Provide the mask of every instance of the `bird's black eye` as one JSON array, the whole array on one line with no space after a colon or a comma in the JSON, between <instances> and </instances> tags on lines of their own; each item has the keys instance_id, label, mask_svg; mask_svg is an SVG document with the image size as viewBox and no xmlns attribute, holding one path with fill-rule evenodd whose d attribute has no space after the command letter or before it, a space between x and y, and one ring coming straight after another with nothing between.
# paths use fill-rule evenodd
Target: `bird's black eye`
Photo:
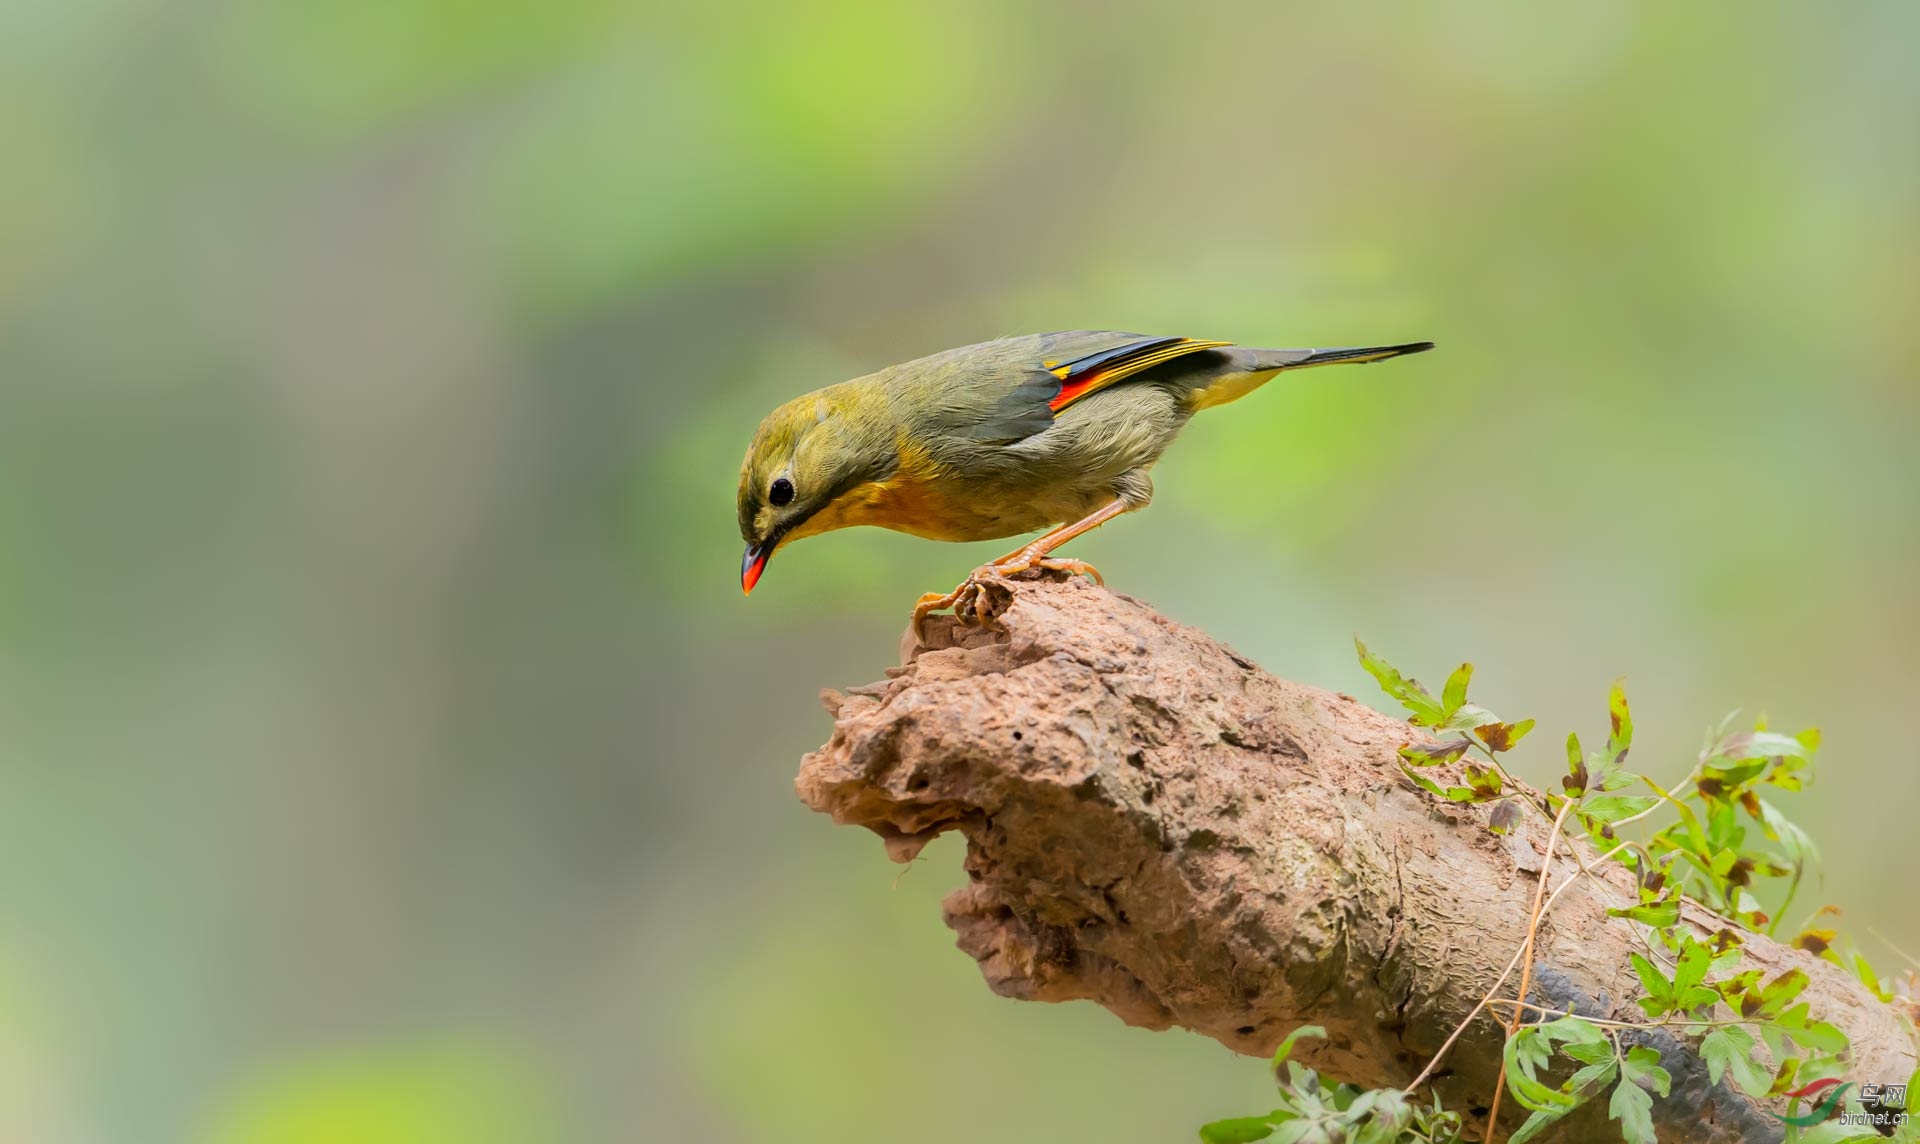
<instances>
[{"instance_id":1,"label":"bird's black eye","mask_svg":"<svg viewBox=\"0 0 1920 1144\"><path fill-rule=\"evenodd\" d=\"M769 500L775 507L783 507L790 503L794 496L794 488L790 480L784 476L773 481L769 493Z\"/></svg>"}]
</instances>

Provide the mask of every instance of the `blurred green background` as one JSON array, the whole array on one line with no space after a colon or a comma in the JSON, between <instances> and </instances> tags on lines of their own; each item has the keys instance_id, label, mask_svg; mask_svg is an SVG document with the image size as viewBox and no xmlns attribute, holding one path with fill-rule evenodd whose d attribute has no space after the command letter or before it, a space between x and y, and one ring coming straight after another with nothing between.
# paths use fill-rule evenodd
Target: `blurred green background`
<instances>
[{"instance_id":1,"label":"blurred green background","mask_svg":"<svg viewBox=\"0 0 1920 1144\"><path fill-rule=\"evenodd\" d=\"M1919 7L1909 4L1245 5L743 3L5 0L0 15L0 1140L46 1142L1176 1140L1208 1117L1262 1107L1262 1068L1195 1036L1127 1030L1101 1009L995 1000L939 923L937 899L961 878L951 839L902 875L872 840L804 812L789 789L799 755L828 734L815 691L879 677L913 599L993 554L864 530L793 546L742 601L732 497L741 452L760 414L794 393L940 348L1008 333L1093 326L1298 346L1434 338L1441 352L1376 370L1303 373L1194 424L1158 471L1159 501L1078 546L1116 585L1217 634L1277 673L1373 697L1350 652L1353 633L1427 679L1470 657L1486 703L1546 727L1521 768L1544 778L1566 730L1599 731L1608 682L1626 675L1646 770L1679 777L1708 725L1736 706L1827 731L1817 786L1790 803L1828 859L1805 909L1829 900L1885 971L1920 942L1914 899L1920 456Z\"/></svg>"}]
</instances>

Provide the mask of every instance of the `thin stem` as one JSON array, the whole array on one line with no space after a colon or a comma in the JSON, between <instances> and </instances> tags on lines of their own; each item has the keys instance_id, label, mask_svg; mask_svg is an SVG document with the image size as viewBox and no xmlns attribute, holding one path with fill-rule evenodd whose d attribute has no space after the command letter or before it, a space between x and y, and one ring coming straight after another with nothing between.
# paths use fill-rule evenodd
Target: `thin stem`
<instances>
[{"instance_id":1,"label":"thin stem","mask_svg":"<svg viewBox=\"0 0 1920 1144\"><path fill-rule=\"evenodd\" d=\"M1645 1022L1624 1022L1597 1018L1571 1011L1556 1009L1512 998L1494 998L1487 1003L1492 1006L1508 1006L1535 1012L1545 1017L1575 1017L1600 1027L1627 1030L1646 1030L1680 1026L1690 1027L1769 1026L1770 1022L1757 1022L1750 1019L1667 1019Z\"/></svg>"},{"instance_id":2,"label":"thin stem","mask_svg":"<svg viewBox=\"0 0 1920 1144\"><path fill-rule=\"evenodd\" d=\"M1765 931L1769 937L1776 934L1782 921L1794 901L1804 873L1805 861L1804 857L1795 862L1791 879L1788 885L1785 895L1772 920Z\"/></svg>"},{"instance_id":3,"label":"thin stem","mask_svg":"<svg viewBox=\"0 0 1920 1144\"><path fill-rule=\"evenodd\" d=\"M1454 1029L1440 1048L1416 1077L1406 1087L1405 1091L1411 1093L1432 1076L1448 1052L1472 1021L1492 1001L1518 964L1522 950L1516 949L1514 955L1486 994ZM1568 876L1548 897L1541 911L1543 917L1550 912L1564 892L1583 876L1577 871ZM1601 861L1613 857L1625 844L1602 856Z\"/></svg>"},{"instance_id":4,"label":"thin stem","mask_svg":"<svg viewBox=\"0 0 1920 1144\"><path fill-rule=\"evenodd\" d=\"M1552 855L1552 840L1560 835L1566 817L1573 805L1572 800L1565 800L1555 818L1549 839L1548 853L1543 860L1543 868L1530 911L1528 928L1521 954L1521 978L1517 994L1524 999L1530 988L1534 948L1542 912ZM1484 1139L1490 1144L1498 1134L1498 1114L1504 1090L1505 1074L1505 1059L1503 1055L1487 1120L1488 1126ZM1521 1010L1516 1007L1506 1027L1506 1035L1510 1040L1517 1032L1520 1024Z\"/></svg>"}]
</instances>

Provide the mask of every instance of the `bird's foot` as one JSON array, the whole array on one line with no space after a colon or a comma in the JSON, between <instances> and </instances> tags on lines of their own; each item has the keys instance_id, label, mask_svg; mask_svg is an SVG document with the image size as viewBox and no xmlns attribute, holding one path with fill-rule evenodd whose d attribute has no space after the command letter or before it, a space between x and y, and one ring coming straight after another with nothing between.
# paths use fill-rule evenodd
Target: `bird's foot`
<instances>
[{"instance_id":1,"label":"bird's foot","mask_svg":"<svg viewBox=\"0 0 1920 1144\"><path fill-rule=\"evenodd\" d=\"M959 623L991 628L997 611L1011 595L1003 583L1005 576L994 563L976 569L955 589L947 593L929 593L922 596L915 606L912 622L916 637L922 645L928 643L924 622L929 615L951 608Z\"/></svg>"},{"instance_id":2,"label":"bird's foot","mask_svg":"<svg viewBox=\"0 0 1920 1144\"><path fill-rule=\"evenodd\" d=\"M1012 597L1005 581L1021 573L1035 570L1064 572L1070 575L1084 575L1104 586L1104 579L1094 566L1081 560L1049 557L1037 550L1027 549L978 568L950 593L927 593L915 605L912 621L915 637L923 644L927 642L923 625L926 616L951 608L958 622L991 629L996 626L996 618Z\"/></svg>"},{"instance_id":3,"label":"bird's foot","mask_svg":"<svg viewBox=\"0 0 1920 1144\"><path fill-rule=\"evenodd\" d=\"M1104 587L1104 578L1094 566L1078 559L1049 557L1037 554L1029 555L1024 553L1010 561L999 562L992 566L1004 577L1031 570L1051 571L1085 576Z\"/></svg>"}]
</instances>

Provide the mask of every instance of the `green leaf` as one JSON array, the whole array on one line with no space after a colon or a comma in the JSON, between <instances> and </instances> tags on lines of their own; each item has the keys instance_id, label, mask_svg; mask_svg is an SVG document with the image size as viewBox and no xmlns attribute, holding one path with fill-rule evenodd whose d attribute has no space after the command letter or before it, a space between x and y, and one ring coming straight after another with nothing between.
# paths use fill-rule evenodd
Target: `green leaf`
<instances>
[{"instance_id":1,"label":"green leaf","mask_svg":"<svg viewBox=\"0 0 1920 1144\"><path fill-rule=\"evenodd\" d=\"M1448 798L1447 793L1433 780L1416 770L1402 759L1401 765L1403 772L1416 785L1437 797L1444 799Z\"/></svg>"},{"instance_id":2,"label":"green leaf","mask_svg":"<svg viewBox=\"0 0 1920 1144\"><path fill-rule=\"evenodd\" d=\"M1651 1118L1652 1099L1638 1084L1622 1083L1616 1085L1609 1106L1609 1116L1619 1122L1624 1140L1631 1144L1658 1144Z\"/></svg>"},{"instance_id":3,"label":"green leaf","mask_svg":"<svg viewBox=\"0 0 1920 1144\"><path fill-rule=\"evenodd\" d=\"M1672 983L1650 959L1636 951L1629 954L1630 963L1650 996L1667 997L1672 995Z\"/></svg>"},{"instance_id":4,"label":"green leaf","mask_svg":"<svg viewBox=\"0 0 1920 1144\"><path fill-rule=\"evenodd\" d=\"M1615 1079L1617 1068L1610 1043L1597 1045L1570 1044L1565 1049L1571 1056L1576 1048L1596 1050L1605 1059L1578 1070L1564 1087L1572 1095L1572 1101L1563 1108L1535 1110L1524 1124L1508 1139L1508 1144L1522 1144L1561 1119L1575 1108L1606 1088Z\"/></svg>"},{"instance_id":5,"label":"green leaf","mask_svg":"<svg viewBox=\"0 0 1920 1144\"><path fill-rule=\"evenodd\" d=\"M1785 790L1798 791L1805 789L1807 777L1802 774L1810 765L1807 760L1790 758L1776 758L1770 761L1770 766L1766 775L1762 781L1768 784Z\"/></svg>"},{"instance_id":6,"label":"green leaf","mask_svg":"<svg viewBox=\"0 0 1920 1144\"><path fill-rule=\"evenodd\" d=\"M1502 780L1499 771L1493 768L1468 764L1464 771L1468 784L1476 794L1476 801L1483 801L1498 798L1502 792Z\"/></svg>"},{"instance_id":7,"label":"green leaf","mask_svg":"<svg viewBox=\"0 0 1920 1144\"><path fill-rule=\"evenodd\" d=\"M1651 781L1623 767L1610 764L1603 770L1594 783L1595 788L1603 792L1617 790L1633 785L1637 782L1645 781L1650 786L1655 785Z\"/></svg>"},{"instance_id":8,"label":"green leaf","mask_svg":"<svg viewBox=\"0 0 1920 1144\"><path fill-rule=\"evenodd\" d=\"M1570 1107L1583 1098L1571 1083L1551 1090L1538 1080L1538 1072L1547 1066L1557 1045L1569 1056L1582 1061L1603 1061L1610 1067L1612 1063L1612 1043L1605 1032L1586 1017L1566 1016L1549 1022L1525 1027L1507 1042L1509 1084L1536 1086L1528 1089L1530 1096L1550 1107Z\"/></svg>"},{"instance_id":9,"label":"green leaf","mask_svg":"<svg viewBox=\"0 0 1920 1144\"><path fill-rule=\"evenodd\" d=\"M1536 726L1536 720L1530 718L1513 724L1498 722L1490 723L1474 728L1474 732L1486 745L1489 750L1496 753L1508 751Z\"/></svg>"},{"instance_id":10,"label":"green leaf","mask_svg":"<svg viewBox=\"0 0 1920 1144\"><path fill-rule=\"evenodd\" d=\"M1478 727L1499 722L1499 717L1485 708L1467 703L1444 719L1440 726L1444 730L1472 730Z\"/></svg>"},{"instance_id":11,"label":"green leaf","mask_svg":"<svg viewBox=\"0 0 1920 1144\"><path fill-rule=\"evenodd\" d=\"M1534 1110L1524 1124L1508 1139L1508 1144L1524 1144L1546 1128L1562 1119L1571 1109L1553 1111L1545 1110Z\"/></svg>"},{"instance_id":12,"label":"green leaf","mask_svg":"<svg viewBox=\"0 0 1920 1144\"><path fill-rule=\"evenodd\" d=\"M1324 1027L1313 1025L1305 1025L1297 1028L1290 1032L1277 1048L1272 1060L1272 1067L1277 1071L1288 1059L1297 1041L1303 1038L1325 1039L1327 1035Z\"/></svg>"},{"instance_id":13,"label":"green leaf","mask_svg":"<svg viewBox=\"0 0 1920 1144\"><path fill-rule=\"evenodd\" d=\"M1660 1054L1650 1047L1636 1046L1628 1051L1623 1068L1623 1078L1663 1097L1669 1096L1671 1079L1669 1073L1660 1063Z\"/></svg>"},{"instance_id":14,"label":"green leaf","mask_svg":"<svg viewBox=\"0 0 1920 1144\"><path fill-rule=\"evenodd\" d=\"M1818 956L1829 951L1837 937L1837 931L1830 929L1809 928L1796 935L1791 943L1794 948L1803 949Z\"/></svg>"},{"instance_id":15,"label":"green leaf","mask_svg":"<svg viewBox=\"0 0 1920 1144\"><path fill-rule=\"evenodd\" d=\"M1681 1012L1692 1012L1715 1004L1720 1000L1717 991L1705 985L1693 987L1676 995L1674 1002L1674 1010Z\"/></svg>"},{"instance_id":16,"label":"green leaf","mask_svg":"<svg viewBox=\"0 0 1920 1144\"><path fill-rule=\"evenodd\" d=\"M1385 693L1399 702L1414 715L1410 721L1420 725L1434 726L1444 721L1445 717L1442 707L1417 681L1406 678L1393 666L1370 652L1356 636L1355 645L1361 664L1376 680Z\"/></svg>"},{"instance_id":17,"label":"green leaf","mask_svg":"<svg viewBox=\"0 0 1920 1144\"><path fill-rule=\"evenodd\" d=\"M1320 1078L1316 1072L1294 1061L1286 1061L1285 1066L1285 1080L1279 1078L1279 1067L1275 1067L1276 1080L1283 1091L1295 1097L1296 1101L1319 1100L1322 1093Z\"/></svg>"},{"instance_id":18,"label":"green leaf","mask_svg":"<svg viewBox=\"0 0 1920 1144\"><path fill-rule=\"evenodd\" d=\"M1570 1094L1545 1084L1538 1079L1538 1071L1550 1061L1552 1048L1545 1026L1528 1026L1506 1040L1503 1050L1508 1084L1517 1102L1532 1111L1548 1110L1563 1113L1576 1106L1577 1102Z\"/></svg>"},{"instance_id":19,"label":"green leaf","mask_svg":"<svg viewBox=\"0 0 1920 1144\"><path fill-rule=\"evenodd\" d=\"M1587 1018L1578 1016L1564 1016L1534 1027L1550 1042L1568 1046L1576 1044L1611 1044L1605 1032Z\"/></svg>"},{"instance_id":20,"label":"green leaf","mask_svg":"<svg viewBox=\"0 0 1920 1144\"><path fill-rule=\"evenodd\" d=\"M1672 984L1674 994L1679 995L1703 983L1712 959L1710 948L1688 935L1677 962Z\"/></svg>"},{"instance_id":21,"label":"green leaf","mask_svg":"<svg viewBox=\"0 0 1920 1144\"><path fill-rule=\"evenodd\" d=\"M1762 975L1758 969L1749 969L1715 983L1714 986L1728 1005L1738 1009L1745 1008L1746 996L1756 988ZM1753 998L1753 1007L1757 1012L1758 1006L1757 993Z\"/></svg>"},{"instance_id":22,"label":"green leaf","mask_svg":"<svg viewBox=\"0 0 1920 1144\"><path fill-rule=\"evenodd\" d=\"M1570 774L1561 780L1563 788L1569 796L1577 798L1584 793L1590 782L1590 774L1585 762L1580 743L1576 733L1570 733L1565 744Z\"/></svg>"},{"instance_id":23,"label":"green leaf","mask_svg":"<svg viewBox=\"0 0 1920 1144\"><path fill-rule=\"evenodd\" d=\"M1672 984L1672 1010L1687 1012L1718 1003L1720 997L1716 990L1704 985L1704 979L1714 960L1711 948L1688 935L1683 938Z\"/></svg>"},{"instance_id":24,"label":"green leaf","mask_svg":"<svg viewBox=\"0 0 1920 1144\"><path fill-rule=\"evenodd\" d=\"M1723 848L1736 848L1745 840L1745 830L1738 823L1734 807L1731 803L1717 802L1711 805L1708 811L1708 842L1716 850Z\"/></svg>"},{"instance_id":25,"label":"green leaf","mask_svg":"<svg viewBox=\"0 0 1920 1144\"><path fill-rule=\"evenodd\" d=\"M1444 714L1450 717L1465 704L1469 682L1473 672L1473 664L1464 662L1448 678L1443 688L1442 703Z\"/></svg>"},{"instance_id":26,"label":"green leaf","mask_svg":"<svg viewBox=\"0 0 1920 1144\"><path fill-rule=\"evenodd\" d=\"M1715 1084L1720 1083L1722 1076L1730 1073L1736 1086L1751 1097L1765 1096L1771 1086L1772 1076L1754 1059L1755 1040L1745 1028L1730 1025L1716 1028L1702 1040L1700 1052L1708 1067L1710 1079Z\"/></svg>"},{"instance_id":27,"label":"green leaf","mask_svg":"<svg viewBox=\"0 0 1920 1144\"><path fill-rule=\"evenodd\" d=\"M1718 757L1741 760L1756 758L1785 757L1806 758L1810 749L1801 738L1765 731L1740 732L1728 737L1718 745ZM1818 743L1817 732L1814 741Z\"/></svg>"},{"instance_id":28,"label":"green leaf","mask_svg":"<svg viewBox=\"0 0 1920 1144\"><path fill-rule=\"evenodd\" d=\"M1633 726L1630 712L1623 688L1617 681L1610 690L1609 703L1610 734L1607 751L1612 761L1617 764L1624 760L1631 746Z\"/></svg>"},{"instance_id":29,"label":"green leaf","mask_svg":"<svg viewBox=\"0 0 1920 1144\"><path fill-rule=\"evenodd\" d=\"M1497 790L1489 794L1464 786L1450 786L1443 788L1435 782L1411 767L1403 760L1401 764L1403 773L1419 787L1440 798L1454 803L1474 803L1488 801L1499 794Z\"/></svg>"},{"instance_id":30,"label":"green leaf","mask_svg":"<svg viewBox=\"0 0 1920 1144\"><path fill-rule=\"evenodd\" d=\"M1653 796L1597 795L1584 800L1579 806L1580 812L1597 821L1610 823L1641 813L1655 804L1659 800Z\"/></svg>"},{"instance_id":31,"label":"green leaf","mask_svg":"<svg viewBox=\"0 0 1920 1144\"><path fill-rule=\"evenodd\" d=\"M1453 762L1471 748L1472 742L1463 737L1438 742L1412 743L1398 748L1399 757L1415 766L1425 767Z\"/></svg>"},{"instance_id":32,"label":"green leaf","mask_svg":"<svg viewBox=\"0 0 1920 1144\"><path fill-rule=\"evenodd\" d=\"M1798 1080L1803 1083L1821 1079L1845 1079L1849 1069L1849 1062L1837 1056L1813 1056L1801 1062ZM1783 1045L1777 1052L1782 1053L1786 1051Z\"/></svg>"},{"instance_id":33,"label":"green leaf","mask_svg":"<svg viewBox=\"0 0 1920 1144\"><path fill-rule=\"evenodd\" d=\"M1703 775L1715 782L1723 789L1715 794L1723 798L1726 790L1742 786L1767 769L1768 761L1765 757L1742 762L1729 767L1706 766L1702 768Z\"/></svg>"},{"instance_id":34,"label":"green leaf","mask_svg":"<svg viewBox=\"0 0 1920 1144\"><path fill-rule=\"evenodd\" d=\"M1582 1103L1603 1091L1614 1081L1618 1070L1618 1061L1611 1056L1611 1046L1603 1046L1608 1054L1608 1058L1580 1069L1569 1080L1566 1086L1574 1095L1578 1103Z\"/></svg>"},{"instance_id":35,"label":"green leaf","mask_svg":"<svg viewBox=\"0 0 1920 1144\"><path fill-rule=\"evenodd\" d=\"M1757 899L1744 886L1734 889L1732 907L1732 916L1748 928L1758 931L1764 930L1768 921L1767 915L1761 910Z\"/></svg>"},{"instance_id":36,"label":"green leaf","mask_svg":"<svg viewBox=\"0 0 1920 1144\"><path fill-rule=\"evenodd\" d=\"M1395 1089L1378 1089L1359 1093L1345 1112L1349 1144L1399 1144L1416 1119L1416 1110L1408 1101L1405 1093Z\"/></svg>"},{"instance_id":37,"label":"green leaf","mask_svg":"<svg viewBox=\"0 0 1920 1144\"><path fill-rule=\"evenodd\" d=\"M1644 904L1627 908L1611 908L1606 911L1611 916L1628 918L1656 928L1664 928L1674 925L1678 920L1681 908L1679 899L1671 898L1664 901Z\"/></svg>"},{"instance_id":38,"label":"green leaf","mask_svg":"<svg viewBox=\"0 0 1920 1144\"><path fill-rule=\"evenodd\" d=\"M1781 1096L1797 1087L1797 1075L1801 1060L1796 1057L1787 1057L1782 1060L1774 1075L1773 1080L1766 1094L1767 1097Z\"/></svg>"},{"instance_id":39,"label":"green leaf","mask_svg":"<svg viewBox=\"0 0 1920 1144\"><path fill-rule=\"evenodd\" d=\"M1489 821L1489 828L1492 833L1503 835L1510 833L1514 826L1518 824L1522 816L1523 808L1519 798L1506 798L1493 806Z\"/></svg>"},{"instance_id":40,"label":"green leaf","mask_svg":"<svg viewBox=\"0 0 1920 1144\"><path fill-rule=\"evenodd\" d=\"M1846 1033L1833 1024L1826 1022L1811 1022L1789 1033L1795 1043L1808 1050L1831 1054L1838 1054L1846 1051L1850 1044L1850 1040Z\"/></svg>"},{"instance_id":41,"label":"green leaf","mask_svg":"<svg viewBox=\"0 0 1920 1144\"><path fill-rule=\"evenodd\" d=\"M1758 799L1762 812L1760 818L1762 829L1768 838L1779 842L1791 862L1798 866L1819 862L1819 851L1808 834L1788 819L1772 804L1764 799Z\"/></svg>"},{"instance_id":42,"label":"green leaf","mask_svg":"<svg viewBox=\"0 0 1920 1144\"><path fill-rule=\"evenodd\" d=\"M1629 954L1629 960L1648 996L1636 1001L1650 1017L1657 1017L1671 1010L1673 999L1672 983L1651 960L1636 951Z\"/></svg>"},{"instance_id":43,"label":"green leaf","mask_svg":"<svg viewBox=\"0 0 1920 1144\"><path fill-rule=\"evenodd\" d=\"M1219 1120L1203 1125L1199 1130L1200 1139L1207 1144L1247 1144L1270 1137L1274 1130L1274 1122L1268 1117L1244 1117Z\"/></svg>"},{"instance_id":44,"label":"green leaf","mask_svg":"<svg viewBox=\"0 0 1920 1144\"><path fill-rule=\"evenodd\" d=\"M1852 968L1857 978L1884 1003L1893 1000L1893 994L1885 986L1869 961L1859 951L1854 951L1851 960ZM1920 1122L1920 1118L1915 1118L1915 1122ZM1920 1098L1920 1093L1916 1093L1917 1098Z\"/></svg>"},{"instance_id":45,"label":"green leaf","mask_svg":"<svg viewBox=\"0 0 1920 1144\"><path fill-rule=\"evenodd\" d=\"M1770 1014L1780 1014L1808 985L1808 976L1803 969L1795 968L1780 974L1763 986L1760 992L1760 1000L1763 1012Z\"/></svg>"}]
</instances>

